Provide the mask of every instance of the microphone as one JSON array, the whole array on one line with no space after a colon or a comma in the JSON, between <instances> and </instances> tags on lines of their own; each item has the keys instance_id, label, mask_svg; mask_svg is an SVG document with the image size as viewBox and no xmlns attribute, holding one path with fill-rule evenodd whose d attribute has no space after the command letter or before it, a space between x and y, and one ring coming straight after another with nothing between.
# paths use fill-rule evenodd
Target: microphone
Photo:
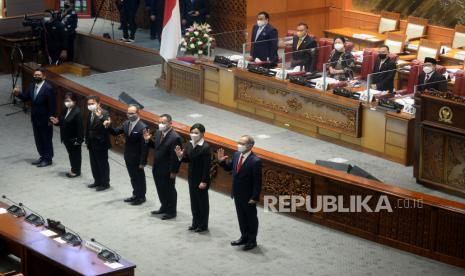
<instances>
[{"instance_id":1,"label":"microphone","mask_svg":"<svg viewBox=\"0 0 465 276\"><path fill-rule=\"evenodd\" d=\"M101 243L97 241L93 238L91 238L91 242L95 243L103 247L105 247L105 249L103 249L98 253L98 257L106 261L111 263L115 262L119 262L119 261L121 258L121 256L113 250Z\"/></svg>"},{"instance_id":2,"label":"microphone","mask_svg":"<svg viewBox=\"0 0 465 276\"><path fill-rule=\"evenodd\" d=\"M22 217L26 215L26 212L20 203L17 203L12 200L5 195L2 195L2 198L6 199L10 202L13 203L7 210L9 213L16 217Z\"/></svg>"},{"instance_id":3,"label":"microphone","mask_svg":"<svg viewBox=\"0 0 465 276\"><path fill-rule=\"evenodd\" d=\"M81 245L83 240L82 239L77 232L65 226L65 228L69 231L64 234L63 234L61 238L65 241L73 246L77 246Z\"/></svg>"},{"instance_id":4,"label":"microphone","mask_svg":"<svg viewBox=\"0 0 465 276\"><path fill-rule=\"evenodd\" d=\"M19 206L23 207L27 209L31 212L24 220L36 226L41 226L45 224L45 221L43 217L37 212L36 212L22 203L20 201Z\"/></svg>"}]
</instances>

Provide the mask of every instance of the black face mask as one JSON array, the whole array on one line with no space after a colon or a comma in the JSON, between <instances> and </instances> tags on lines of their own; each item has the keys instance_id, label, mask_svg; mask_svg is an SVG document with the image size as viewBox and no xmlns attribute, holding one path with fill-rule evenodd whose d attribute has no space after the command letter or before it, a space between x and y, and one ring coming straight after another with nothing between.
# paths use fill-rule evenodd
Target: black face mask
<instances>
[{"instance_id":1,"label":"black face mask","mask_svg":"<svg viewBox=\"0 0 465 276\"><path fill-rule=\"evenodd\" d=\"M387 54L378 54L379 58L381 59L385 59L387 56Z\"/></svg>"},{"instance_id":2,"label":"black face mask","mask_svg":"<svg viewBox=\"0 0 465 276\"><path fill-rule=\"evenodd\" d=\"M44 80L40 77L34 77L33 79L35 83L40 83Z\"/></svg>"}]
</instances>

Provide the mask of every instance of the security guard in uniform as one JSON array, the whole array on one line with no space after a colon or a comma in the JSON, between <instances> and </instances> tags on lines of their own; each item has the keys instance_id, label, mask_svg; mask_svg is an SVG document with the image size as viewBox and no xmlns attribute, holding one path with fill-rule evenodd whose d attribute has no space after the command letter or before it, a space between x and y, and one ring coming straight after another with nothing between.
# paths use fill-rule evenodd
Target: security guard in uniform
<instances>
[{"instance_id":1,"label":"security guard in uniform","mask_svg":"<svg viewBox=\"0 0 465 276\"><path fill-rule=\"evenodd\" d=\"M74 42L76 35L76 30L78 22L78 17L76 11L75 12L74 0L65 0L64 4L64 8L62 9L61 16L61 20L65 27L65 31L67 38L67 43L68 47L66 61L72 61L74 56Z\"/></svg>"},{"instance_id":2,"label":"security guard in uniform","mask_svg":"<svg viewBox=\"0 0 465 276\"><path fill-rule=\"evenodd\" d=\"M48 64L56 64L67 59L68 44L67 37L64 24L61 22L60 18L61 14L57 11L48 11L49 15L44 18L45 22L45 31L42 38L45 43L45 52L48 57Z\"/></svg>"}]
</instances>

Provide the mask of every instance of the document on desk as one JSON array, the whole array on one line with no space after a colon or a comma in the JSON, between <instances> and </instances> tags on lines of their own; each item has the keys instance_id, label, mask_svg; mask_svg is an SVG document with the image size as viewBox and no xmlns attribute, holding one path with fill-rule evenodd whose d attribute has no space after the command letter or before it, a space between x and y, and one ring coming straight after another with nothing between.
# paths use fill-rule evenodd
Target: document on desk
<instances>
[{"instance_id":1,"label":"document on desk","mask_svg":"<svg viewBox=\"0 0 465 276\"><path fill-rule=\"evenodd\" d=\"M58 235L57 233L47 229L48 230L44 230L40 232L41 234L45 236L50 237Z\"/></svg>"},{"instance_id":2,"label":"document on desk","mask_svg":"<svg viewBox=\"0 0 465 276\"><path fill-rule=\"evenodd\" d=\"M60 237L56 237L58 238L54 238L55 241L61 244L65 244L67 242Z\"/></svg>"},{"instance_id":3,"label":"document on desk","mask_svg":"<svg viewBox=\"0 0 465 276\"><path fill-rule=\"evenodd\" d=\"M360 39L368 40L373 39L377 40L376 37L377 36L366 34L361 34L355 33L357 34L353 34L352 37Z\"/></svg>"},{"instance_id":4,"label":"document on desk","mask_svg":"<svg viewBox=\"0 0 465 276\"><path fill-rule=\"evenodd\" d=\"M460 51L458 52L454 55L454 58L460 60L465 60L465 51Z\"/></svg>"},{"instance_id":5,"label":"document on desk","mask_svg":"<svg viewBox=\"0 0 465 276\"><path fill-rule=\"evenodd\" d=\"M120 263L116 262L111 263L105 262L104 264L109 267L113 269L117 269L123 267L124 265Z\"/></svg>"},{"instance_id":6,"label":"document on desk","mask_svg":"<svg viewBox=\"0 0 465 276\"><path fill-rule=\"evenodd\" d=\"M0 214L5 214L9 212L4 208L0 208Z\"/></svg>"}]
</instances>

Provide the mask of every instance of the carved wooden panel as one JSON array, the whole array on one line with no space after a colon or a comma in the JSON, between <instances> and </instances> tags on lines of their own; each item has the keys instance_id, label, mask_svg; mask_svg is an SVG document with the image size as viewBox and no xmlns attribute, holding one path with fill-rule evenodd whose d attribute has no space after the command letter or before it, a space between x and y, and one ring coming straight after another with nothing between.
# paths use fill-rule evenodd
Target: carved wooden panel
<instances>
[{"instance_id":1,"label":"carved wooden panel","mask_svg":"<svg viewBox=\"0 0 465 276\"><path fill-rule=\"evenodd\" d=\"M446 183L450 186L465 191L465 137L454 136L450 136L448 140L447 151L447 156Z\"/></svg>"},{"instance_id":2,"label":"carved wooden panel","mask_svg":"<svg viewBox=\"0 0 465 276\"><path fill-rule=\"evenodd\" d=\"M463 259L465 256L465 215L461 214L456 214L440 209L437 216L438 221L437 224L438 226L436 232L436 251L440 252L447 255L458 257Z\"/></svg>"},{"instance_id":3,"label":"carved wooden panel","mask_svg":"<svg viewBox=\"0 0 465 276\"><path fill-rule=\"evenodd\" d=\"M168 70L169 70L170 79L169 80L170 92L191 98L200 102L204 101L203 100L203 70L200 68L191 67L180 65L171 62L167 65L169 66Z\"/></svg>"},{"instance_id":4,"label":"carved wooden panel","mask_svg":"<svg viewBox=\"0 0 465 276\"><path fill-rule=\"evenodd\" d=\"M420 177L423 179L432 181L438 183L443 183L444 179L444 164L445 166L444 152L445 138L443 134L430 128L423 128L422 131L421 165L420 172Z\"/></svg>"},{"instance_id":5,"label":"carved wooden panel","mask_svg":"<svg viewBox=\"0 0 465 276\"><path fill-rule=\"evenodd\" d=\"M263 167L262 172L263 176L262 181L263 185L262 186L263 191L265 194L276 195L290 195L306 197L311 194L312 179L312 175L304 174L288 170L283 170L282 168L268 164Z\"/></svg>"},{"instance_id":6,"label":"carved wooden panel","mask_svg":"<svg viewBox=\"0 0 465 276\"><path fill-rule=\"evenodd\" d=\"M334 102L327 98L309 93L308 95L282 87L275 86L268 84L236 76L235 81L235 94L236 100L251 104L275 113L279 113L297 120L329 129L337 132L356 137L360 137L361 123L361 113L360 106L352 106Z\"/></svg>"},{"instance_id":7,"label":"carved wooden panel","mask_svg":"<svg viewBox=\"0 0 465 276\"><path fill-rule=\"evenodd\" d=\"M120 17L119 13L117 9L115 0L94 0L93 3L93 9L94 13L98 13L100 8L100 14L99 12L98 17L104 18L110 20L114 20L112 21L118 22L120 21Z\"/></svg>"},{"instance_id":8,"label":"carved wooden panel","mask_svg":"<svg viewBox=\"0 0 465 276\"><path fill-rule=\"evenodd\" d=\"M215 1L209 1L211 18L208 21L212 27L213 33L218 35L214 36L216 40L216 46L219 47L236 51L242 52L242 45L245 41L245 33L241 31L246 29L246 12L247 0L217 0Z\"/></svg>"}]
</instances>

